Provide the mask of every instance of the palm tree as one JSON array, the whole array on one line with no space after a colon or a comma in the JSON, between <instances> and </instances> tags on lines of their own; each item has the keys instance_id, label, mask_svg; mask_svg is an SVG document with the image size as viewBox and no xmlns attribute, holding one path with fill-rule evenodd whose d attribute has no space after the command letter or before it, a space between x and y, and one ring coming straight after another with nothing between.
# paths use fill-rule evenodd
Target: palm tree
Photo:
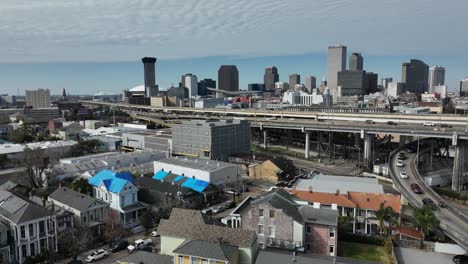
<instances>
[{"instance_id":1,"label":"palm tree","mask_svg":"<svg viewBox=\"0 0 468 264\"><path fill-rule=\"evenodd\" d=\"M368 219L372 219L377 220L379 229L379 236L383 233L387 235L390 228L390 230L394 227L398 225L398 213L394 211L392 207L388 206L386 207L382 202L380 205L379 211L378 209L375 213L375 217L371 217ZM388 225L388 230L387 228Z\"/></svg>"},{"instance_id":2,"label":"palm tree","mask_svg":"<svg viewBox=\"0 0 468 264\"><path fill-rule=\"evenodd\" d=\"M416 227L423 233L423 239L424 241L426 235L427 235L438 226L439 222L430 206L422 206L424 207L416 208L414 210L414 215L416 223Z\"/></svg>"}]
</instances>

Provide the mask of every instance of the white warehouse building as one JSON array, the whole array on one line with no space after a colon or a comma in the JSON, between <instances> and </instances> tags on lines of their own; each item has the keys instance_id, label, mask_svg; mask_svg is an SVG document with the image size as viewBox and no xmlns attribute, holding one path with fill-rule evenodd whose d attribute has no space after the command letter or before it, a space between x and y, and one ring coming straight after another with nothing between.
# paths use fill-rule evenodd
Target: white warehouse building
<instances>
[{"instance_id":1,"label":"white warehouse building","mask_svg":"<svg viewBox=\"0 0 468 264\"><path fill-rule=\"evenodd\" d=\"M154 162L154 169L155 173L162 171L169 172L174 174L208 182L216 186L233 183L241 179L237 165L232 163L209 160L184 157L173 157L165 159Z\"/></svg>"}]
</instances>

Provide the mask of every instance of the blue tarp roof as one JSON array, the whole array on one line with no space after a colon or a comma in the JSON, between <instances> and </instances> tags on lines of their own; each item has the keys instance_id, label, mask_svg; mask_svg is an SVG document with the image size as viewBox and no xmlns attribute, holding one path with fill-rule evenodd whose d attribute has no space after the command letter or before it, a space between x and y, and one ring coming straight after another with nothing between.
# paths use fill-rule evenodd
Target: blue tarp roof
<instances>
[{"instance_id":1,"label":"blue tarp roof","mask_svg":"<svg viewBox=\"0 0 468 264\"><path fill-rule=\"evenodd\" d=\"M107 170L102 170L93 177L88 180L88 183L93 186L98 187L103 181L107 190L115 193L119 193L128 181L134 184L134 180L130 172L117 173L113 171Z\"/></svg>"},{"instance_id":2,"label":"blue tarp roof","mask_svg":"<svg viewBox=\"0 0 468 264\"><path fill-rule=\"evenodd\" d=\"M209 182L204 181L191 178L186 178L186 180L182 183L181 187L186 187L196 191L200 193L204 191L209 184Z\"/></svg>"},{"instance_id":3,"label":"blue tarp roof","mask_svg":"<svg viewBox=\"0 0 468 264\"><path fill-rule=\"evenodd\" d=\"M165 178L169 173L170 172L161 171L161 170L157 172L156 172L152 178L156 180L161 180Z\"/></svg>"},{"instance_id":4,"label":"blue tarp roof","mask_svg":"<svg viewBox=\"0 0 468 264\"><path fill-rule=\"evenodd\" d=\"M183 179L184 177L185 176L178 175L173 181L173 182L177 182Z\"/></svg>"}]
</instances>

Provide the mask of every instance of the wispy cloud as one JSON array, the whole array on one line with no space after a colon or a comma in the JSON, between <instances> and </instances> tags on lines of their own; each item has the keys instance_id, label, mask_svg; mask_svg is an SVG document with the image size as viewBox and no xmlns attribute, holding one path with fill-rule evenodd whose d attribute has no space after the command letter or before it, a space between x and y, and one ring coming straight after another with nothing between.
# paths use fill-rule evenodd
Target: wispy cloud
<instances>
[{"instance_id":1,"label":"wispy cloud","mask_svg":"<svg viewBox=\"0 0 468 264\"><path fill-rule=\"evenodd\" d=\"M379 1L371 0L224 0L78 0L1 0L0 8L0 61L102 61L131 60L144 55L151 55L163 58L185 58L222 55L278 55L325 51L328 45L342 42L369 54L381 55L396 54L419 54L442 55L457 52L467 54L468 38L466 33L468 1L459 0L383 0Z\"/></svg>"}]
</instances>

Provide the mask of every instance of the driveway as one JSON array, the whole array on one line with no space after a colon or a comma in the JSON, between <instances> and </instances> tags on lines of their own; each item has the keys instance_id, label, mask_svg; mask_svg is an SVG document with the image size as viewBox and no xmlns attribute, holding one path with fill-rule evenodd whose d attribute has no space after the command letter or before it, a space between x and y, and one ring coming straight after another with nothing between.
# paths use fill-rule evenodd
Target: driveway
<instances>
[{"instance_id":1,"label":"driveway","mask_svg":"<svg viewBox=\"0 0 468 264\"><path fill-rule=\"evenodd\" d=\"M452 261L453 255L435 252L429 252L422 250L409 248L395 247L395 254L397 258L399 264L412 264L416 263L433 264L448 264L453 263Z\"/></svg>"}]
</instances>

